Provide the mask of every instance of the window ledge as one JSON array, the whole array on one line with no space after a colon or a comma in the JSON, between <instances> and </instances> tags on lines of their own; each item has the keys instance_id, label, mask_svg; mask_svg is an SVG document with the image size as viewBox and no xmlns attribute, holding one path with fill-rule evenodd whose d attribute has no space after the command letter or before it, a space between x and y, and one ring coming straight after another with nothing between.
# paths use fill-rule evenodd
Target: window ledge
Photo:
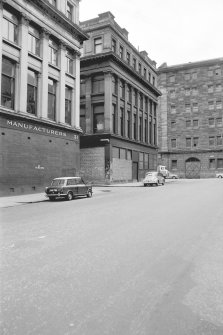
<instances>
[{"instance_id":1,"label":"window ledge","mask_svg":"<svg viewBox=\"0 0 223 335\"><path fill-rule=\"evenodd\" d=\"M76 79L75 75L68 72L65 72L68 77L70 77L75 80Z\"/></svg>"},{"instance_id":2,"label":"window ledge","mask_svg":"<svg viewBox=\"0 0 223 335\"><path fill-rule=\"evenodd\" d=\"M29 51L28 54L30 57L37 59L37 60L42 62L42 58L41 57L37 55L32 53L32 52Z\"/></svg>"},{"instance_id":3,"label":"window ledge","mask_svg":"<svg viewBox=\"0 0 223 335\"><path fill-rule=\"evenodd\" d=\"M4 42L9 45L19 50L20 52L21 48L21 47L14 43L4 38L3 37L3 42Z\"/></svg>"},{"instance_id":4,"label":"window ledge","mask_svg":"<svg viewBox=\"0 0 223 335\"><path fill-rule=\"evenodd\" d=\"M59 71L60 71L60 68L57 66L49 62L48 61L48 66L53 68Z\"/></svg>"}]
</instances>

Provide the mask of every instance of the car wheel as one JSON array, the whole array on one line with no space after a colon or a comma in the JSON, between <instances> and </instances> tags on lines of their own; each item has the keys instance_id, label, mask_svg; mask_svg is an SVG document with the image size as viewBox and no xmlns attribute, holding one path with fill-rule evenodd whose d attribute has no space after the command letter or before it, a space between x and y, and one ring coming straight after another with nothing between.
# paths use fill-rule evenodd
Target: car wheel
<instances>
[{"instance_id":1,"label":"car wheel","mask_svg":"<svg viewBox=\"0 0 223 335\"><path fill-rule=\"evenodd\" d=\"M56 199L53 197L49 197L50 202L51 201L54 201Z\"/></svg>"},{"instance_id":2,"label":"car wheel","mask_svg":"<svg viewBox=\"0 0 223 335\"><path fill-rule=\"evenodd\" d=\"M88 198L92 197L92 191L90 190L88 190L86 195L87 195Z\"/></svg>"},{"instance_id":3,"label":"car wheel","mask_svg":"<svg viewBox=\"0 0 223 335\"><path fill-rule=\"evenodd\" d=\"M144 184L144 187L148 186L146 185L148 184Z\"/></svg>"},{"instance_id":4,"label":"car wheel","mask_svg":"<svg viewBox=\"0 0 223 335\"><path fill-rule=\"evenodd\" d=\"M159 182L158 182L154 185L159 186Z\"/></svg>"},{"instance_id":5,"label":"car wheel","mask_svg":"<svg viewBox=\"0 0 223 335\"><path fill-rule=\"evenodd\" d=\"M70 201L73 199L73 196L72 192L68 192L67 196L67 200Z\"/></svg>"},{"instance_id":6,"label":"car wheel","mask_svg":"<svg viewBox=\"0 0 223 335\"><path fill-rule=\"evenodd\" d=\"M219 175L221 176L218 176L218 178L223 178L223 176Z\"/></svg>"}]
</instances>

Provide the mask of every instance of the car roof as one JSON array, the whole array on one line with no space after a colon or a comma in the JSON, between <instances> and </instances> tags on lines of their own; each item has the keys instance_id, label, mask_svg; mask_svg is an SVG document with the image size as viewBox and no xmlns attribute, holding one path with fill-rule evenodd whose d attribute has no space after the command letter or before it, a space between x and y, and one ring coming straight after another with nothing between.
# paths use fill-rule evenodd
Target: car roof
<instances>
[{"instance_id":1,"label":"car roof","mask_svg":"<svg viewBox=\"0 0 223 335\"><path fill-rule=\"evenodd\" d=\"M79 179L82 177L78 177L77 176L73 177L58 177L53 179L53 180L66 179Z\"/></svg>"}]
</instances>

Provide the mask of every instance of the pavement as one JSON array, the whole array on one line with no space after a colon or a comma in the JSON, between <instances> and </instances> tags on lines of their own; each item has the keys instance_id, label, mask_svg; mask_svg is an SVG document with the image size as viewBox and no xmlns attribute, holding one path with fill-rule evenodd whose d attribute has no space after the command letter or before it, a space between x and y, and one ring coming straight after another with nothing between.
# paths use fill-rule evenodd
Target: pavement
<instances>
[{"instance_id":1,"label":"pavement","mask_svg":"<svg viewBox=\"0 0 223 335\"><path fill-rule=\"evenodd\" d=\"M0 208L14 207L15 206L39 202L48 201L48 198L46 197L44 191L40 193L28 194L0 197ZM93 186L93 192L96 193L102 189L117 187L140 187L143 185L142 182L133 182L131 183L126 183L107 185Z\"/></svg>"}]
</instances>

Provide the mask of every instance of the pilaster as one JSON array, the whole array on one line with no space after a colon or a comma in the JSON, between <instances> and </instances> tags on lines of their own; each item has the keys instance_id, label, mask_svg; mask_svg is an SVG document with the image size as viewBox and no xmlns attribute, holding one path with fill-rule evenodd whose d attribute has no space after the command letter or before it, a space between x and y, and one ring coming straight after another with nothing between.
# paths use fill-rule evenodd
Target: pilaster
<instances>
[{"instance_id":1,"label":"pilaster","mask_svg":"<svg viewBox=\"0 0 223 335\"><path fill-rule=\"evenodd\" d=\"M65 59L66 55L66 45L61 42L60 45L60 55L59 59L60 63L59 65L60 69L59 91L59 97L57 102L56 119L59 123L65 123L65 81L66 63ZM73 113L73 109L72 107L72 111Z\"/></svg>"},{"instance_id":2,"label":"pilaster","mask_svg":"<svg viewBox=\"0 0 223 335\"><path fill-rule=\"evenodd\" d=\"M75 69L75 79L73 97L72 101L73 101L74 108L72 108L72 114L71 118L72 126L74 126L79 127L80 125L80 53L76 51L74 63Z\"/></svg>"},{"instance_id":3,"label":"pilaster","mask_svg":"<svg viewBox=\"0 0 223 335\"><path fill-rule=\"evenodd\" d=\"M104 85L105 90L104 95L104 127L105 132L111 132L112 128L112 116L111 118L112 112L112 78L110 70L109 72L104 72Z\"/></svg>"},{"instance_id":4,"label":"pilaster","mask_svg":"<svg viewBox=\"0 0 223 335\"><path fill-rule=\"evenodd\" d=\"M41 42L42 44L42 68L41 85L40 90L41 92L40 97L41 95L40 106L40 117L46 119L48 116L48 55L49 41L49 37L50 33L48 31L44 30L43 29Z\"/></svg>"}]
</instances>

